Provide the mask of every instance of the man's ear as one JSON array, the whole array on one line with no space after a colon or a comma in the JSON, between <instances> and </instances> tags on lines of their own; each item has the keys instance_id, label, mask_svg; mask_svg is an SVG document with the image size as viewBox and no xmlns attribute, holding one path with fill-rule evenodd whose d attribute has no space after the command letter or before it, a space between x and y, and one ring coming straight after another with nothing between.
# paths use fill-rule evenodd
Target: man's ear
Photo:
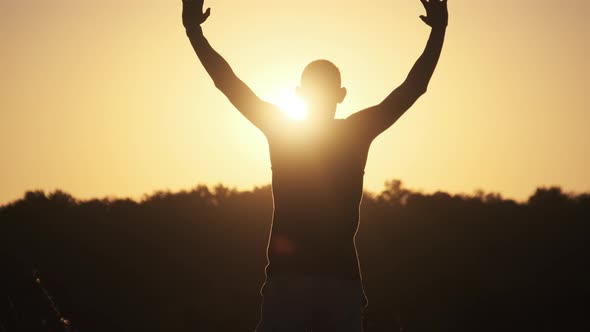
<instances>
[{"instance_id":1,"label":"man's ear","mask_svg":"<svg viewBox=\"0 0 590 332\"><path fill-rule=\"evenodd\" d=\"M347 89L345 87L341 87L343 88L340 88L339 94L337 102L338 104L342 103L347 94Z\"/></svg>"}]
</instances>

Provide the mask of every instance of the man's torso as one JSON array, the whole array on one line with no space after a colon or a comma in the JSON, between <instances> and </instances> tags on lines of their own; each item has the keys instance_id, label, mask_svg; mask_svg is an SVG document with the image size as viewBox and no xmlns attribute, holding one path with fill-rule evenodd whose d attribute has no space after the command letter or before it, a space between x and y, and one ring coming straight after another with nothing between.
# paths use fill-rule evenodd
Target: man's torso
<instances>
[{"instance_id":1,"label":"man's torso","mask_svg":"<svg viewBox=\"0 0 590 332\"><path fill-rule=\"evenodd\" d=\"M325 276L346 279L359 279L360 275L354 239L358 227L359 217L359 205L362 197L364 169L367 159L370 142L360 139L355 128L347 120L334 120L330 124L317 130L306 128L300 123L295 123L272 135L267 135L272 167L272 181L274 204L273 224L269 241L267 275L300 275Z\"/></svg>"}]
</instances>

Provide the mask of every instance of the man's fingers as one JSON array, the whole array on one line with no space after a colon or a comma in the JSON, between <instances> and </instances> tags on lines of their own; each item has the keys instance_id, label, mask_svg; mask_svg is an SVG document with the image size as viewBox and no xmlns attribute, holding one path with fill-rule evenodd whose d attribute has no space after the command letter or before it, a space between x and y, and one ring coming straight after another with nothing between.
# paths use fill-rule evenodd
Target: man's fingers
<instances>
[{"instance_id":1,"label":"man's fingers","mask_svg":"<svg viewBox=\"0 0 590 332\"><path fill-rule=\"evenodd\" d=\"M205 20L209 17L211 12L211 8L207 8L207 9L204 14L203 17L204 21Z\"/></svg>"}]
</instances>

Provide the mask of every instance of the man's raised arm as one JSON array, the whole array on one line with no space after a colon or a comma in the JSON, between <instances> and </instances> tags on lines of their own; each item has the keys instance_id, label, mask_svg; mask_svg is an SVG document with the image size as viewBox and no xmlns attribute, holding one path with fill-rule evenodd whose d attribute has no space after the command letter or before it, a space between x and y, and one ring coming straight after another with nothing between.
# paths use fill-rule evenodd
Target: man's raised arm
<instances>
[{"instance_id":1,"label":"man's raised arm","mask_svg":"<svg viewBox=\"0 0 590 332\"><path fill-rule=\"evenodd\" d=\"M421 95L425 93L440 56L445 35L446 28L448 21L447 0L420 0L426 9L427 16L419 16L423 21L432 28L425 50L414 65L404 82L392 92L379 104L354 114L349 117L350 120L355 122L363 133L372 139L388 128L400 118L415 102Z\"/></svg>"},{"instance_id":2,"label":"man's raised arm","mask_svg":"<svg viewBox=\"0 0 590 332\"><path fill-rule=\"evenodd\" d=\"M278 117L280 113L274 105L264 102L242 81L237 77L230 66L222 56L213 49L203 34L201 24L205 22L210 14L210 8L203 12L203 0L183 0L183 10L182 17L184 26L188 37L196 53L202 64L212 79L215 85L247 119L264 132L267 130L274 117Z\"/></svg>"}]
</instances>

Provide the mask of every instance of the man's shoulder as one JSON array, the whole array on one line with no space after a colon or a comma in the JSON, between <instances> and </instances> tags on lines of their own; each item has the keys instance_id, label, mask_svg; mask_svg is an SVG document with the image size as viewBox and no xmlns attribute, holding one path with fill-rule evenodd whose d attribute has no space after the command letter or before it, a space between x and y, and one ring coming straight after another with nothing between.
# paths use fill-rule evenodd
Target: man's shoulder
<instances>
[{"instance_id":1,"label":"man's shoulder","mask_svg":"<svg viewBox=\"0 0 590 332\"><path fill-rule=\"evenodd\" d=\"M335 129L340 133L349 137L350 137L354 136L360 132L357 122L350 118L346 118L342 119L335 119Z\"/></svg>"}]
</instances>

